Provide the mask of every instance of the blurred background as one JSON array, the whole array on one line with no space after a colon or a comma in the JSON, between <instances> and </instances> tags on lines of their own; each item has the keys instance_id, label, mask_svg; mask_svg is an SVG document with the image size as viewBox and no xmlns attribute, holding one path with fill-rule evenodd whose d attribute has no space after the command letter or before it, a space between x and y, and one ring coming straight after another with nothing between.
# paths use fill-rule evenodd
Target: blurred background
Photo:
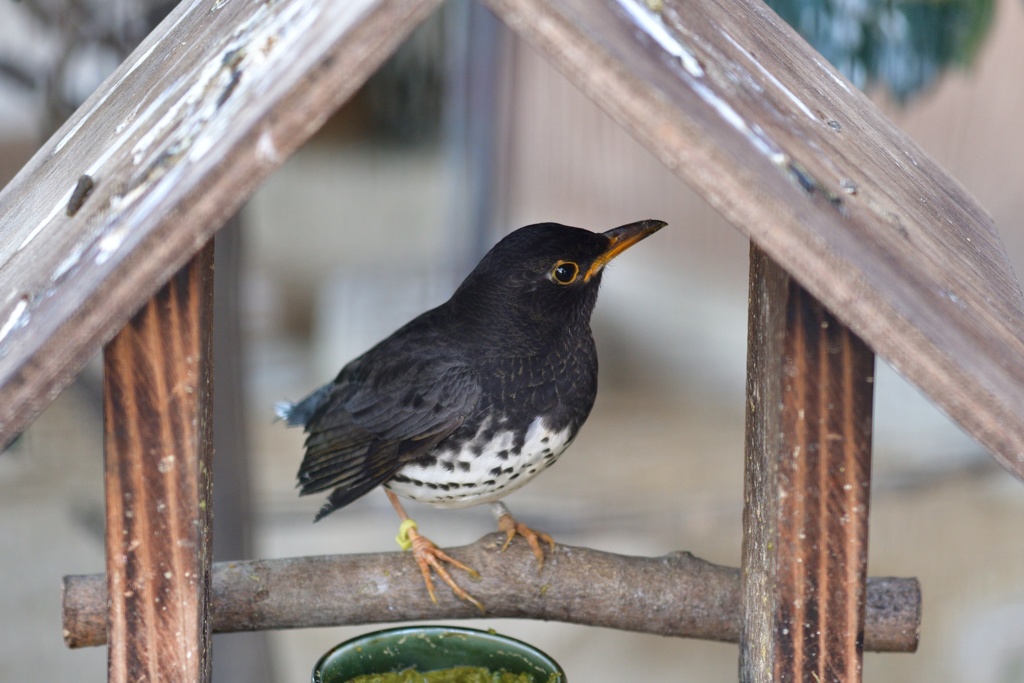
<instances>
[{"instance_id":1,"label":"blurred background","mask_svg":"<svg viewBox=\"0 0 1024 683\"><path fill-rule=\"evenodd\" d=\"M518 517L564 542L625 554L660 555L680 548L717 563L740 564L747 253L747 241L535 53L476 3L449 0L326 126L267 182L217 239L215 560L392 550L397 521L383 494L373 493L315 526L311 522L321 500L297 498L293 479L302 455L302 434L273 421L273 402L299 398L413 315L444 300L486 249L503 234L524 224L551 220L601 231L642 218L665 219L671 226L612 264L593 321L602 364L598 402L586 427L560 465L507 500ZM918 654L865 654L865 681L1004 683L1024 680L1024 488L882 362L877 375L870 574L920 577L925 600ZM976 196L994 217L1017 273L1024 272L1024 134L1024 3L1020 0L774 0L771 5ZM103 571L102 437L99 365L94 362L0 459L0 680L105 681L105 648L70 651L63 647L60 619L60 576ZM37 148L174 5L160 0L0 0L0 186L8 181ZM735 681L737 647L558 624L485 619L474 623L533 642L561 662L572 681L612 681L641 665L649 681ZM317 657L333 645L372 626L216 637L214 648L215 681L306 681ZM414 506L422 530L443 546L465 544L494 529L489 510L440 511Z\"/></svg>"}]
</instances>

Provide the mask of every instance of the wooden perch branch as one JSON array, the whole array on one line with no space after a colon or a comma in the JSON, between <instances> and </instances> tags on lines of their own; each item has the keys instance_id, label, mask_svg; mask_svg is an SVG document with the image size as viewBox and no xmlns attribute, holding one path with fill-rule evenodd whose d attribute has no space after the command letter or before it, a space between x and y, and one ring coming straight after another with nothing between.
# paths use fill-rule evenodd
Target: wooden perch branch
<instances>
[{"instance_id":1,"label":"wooden perch branch","mask_svg":"<svg viewBox=\"0 0 1024 683\"><path fill-rule=\"evenodd\" d=\"M479 582L460 577L466 587L486 605L488 616L551 620L671 636L737 642L742 614L739 570L709 563L683 551L656 558L622 556L578 547L559 545L538 575L534 558L524 544L515 543L504 553L498 552L504 536L493 534L450 552L482 574ZM213 632L225 632L478 617L477 609L456 599L449 590L438 590L439 605L431 604L414 561L407 554L395 553L324 556L218 563L213 567L211 616ZM865 650L912 653L917 648L920 613L920 591L917 579L877 578L868 580ZM103 575L65 576L63 584L64 639L69 648L93 646L106 643L105 608L107 597Z\"/></svg>"}]
</instances>

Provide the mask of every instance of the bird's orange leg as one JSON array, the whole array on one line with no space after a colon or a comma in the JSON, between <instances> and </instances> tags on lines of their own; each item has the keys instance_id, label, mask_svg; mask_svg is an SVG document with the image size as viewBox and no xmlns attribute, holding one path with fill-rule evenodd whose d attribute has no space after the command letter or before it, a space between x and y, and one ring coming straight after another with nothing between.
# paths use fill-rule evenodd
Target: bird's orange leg
<instances>
[{"instance_id":1,"label":"bird's orange leg","mask_svg":"<svg viewBox=\"0 0 1024 683\"><path fill-rule=\"evenodd\" d=\"M457 597L476 606L481 612L485 612L483 604L459 586L450 575L443 563L448 563L467 572L474 578L478 578L479 574L471 568L446 554L431 541L418 532L415 524L405 511L397 496L388 489L383 489L402 521L397 542L405 549L411 549L414 557L422 573L427 589L432 601L437 605L437 600L431 576L431 569L450 587Z\"/></svg>"},{"instance_id":2,"label":"bird's orange leg","mask_svg":"<svg viewBox=\"0 0 1024 683\"><path fill-rule=\"evenodd\" d=\"M506 549L516 535L523 536L529 545L538 561L538 572L542 571L545 557L540 544L542 541L548 544L552 553L555 549L555 544L552 538L546 533L536 531L515 519L503 503L498 502L492 504L492 511L497 520L499 531L506 532L506 540L502 547L502 552Z\"/></svg>"}]
</instances>

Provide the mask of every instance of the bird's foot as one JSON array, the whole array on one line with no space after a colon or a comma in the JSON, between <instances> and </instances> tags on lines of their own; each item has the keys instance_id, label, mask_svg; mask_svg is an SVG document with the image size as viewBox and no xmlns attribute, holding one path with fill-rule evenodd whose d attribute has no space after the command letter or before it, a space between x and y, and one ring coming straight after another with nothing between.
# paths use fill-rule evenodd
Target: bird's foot
<instances>
[{"instance_id":1,"label":"bird's foot","mask_svg":"<svg viewBox=\"0 0 1024 683\"><path fill-rule=\"evenodd\" d=\"M437 604L437 599L431 574L431 569L445 583L449 586L457 597L476 606L481 612L486 613L483 604L459 586L451 576L445 567L444 562L467 572L474 578L479 578L478 572L445 553L432 542L417 531L414 523L410 524L404 523L399 537L406 536L414 558L422 573L428 593L432 601Z\"/></svg>"},{"instance_id":2,"label":"bird's foot","mask_svg":"<svg viewBox=\"0 0 1024 683\"><path fill-rule=\"evenodd\" d=\"M501 550L505 550L517 534L525 538L538 562L538 573L542 570L545 558L544 552L541 546L541 542L547 543L552 553L556 550L554 540L546 533L536 531L515 519L505 508L503 513L498 517L498 530L506 533L506 539Z\"/></svg>"}]
</instances>

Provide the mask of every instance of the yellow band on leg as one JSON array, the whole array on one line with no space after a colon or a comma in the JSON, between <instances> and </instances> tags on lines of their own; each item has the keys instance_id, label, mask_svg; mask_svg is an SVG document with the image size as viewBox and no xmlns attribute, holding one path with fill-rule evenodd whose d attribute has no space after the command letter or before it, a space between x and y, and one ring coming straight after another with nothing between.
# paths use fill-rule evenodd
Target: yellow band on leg
<instances>
[{"instance_id":1,"label":"yellow band on leg","mask_svg":"<svg viewBox=\"0 0 1024 683\"><path fill-rule=\"evenodd\" d=\"M409 550L412 546L412 542L408 534L411 529L416 529L417 525L415 521L411 519L405 519L400 525L398 533L395 539L396 542L402 550Z\"/></svg>"}]
</instances>

